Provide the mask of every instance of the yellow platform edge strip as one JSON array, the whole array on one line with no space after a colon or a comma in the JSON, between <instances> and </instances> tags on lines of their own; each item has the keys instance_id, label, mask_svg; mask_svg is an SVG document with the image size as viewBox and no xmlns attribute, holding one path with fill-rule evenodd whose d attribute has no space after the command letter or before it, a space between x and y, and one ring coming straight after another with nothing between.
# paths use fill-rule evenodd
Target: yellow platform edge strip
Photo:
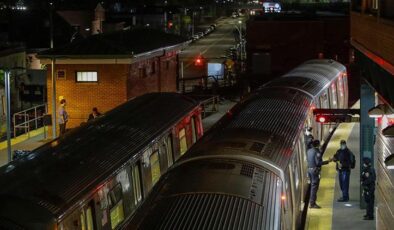
<instances>
[{"instance_id":1,"label":"yellow platform edge strip","mask_svg":"<svg viewBox=\"0 0 394 230\"><path fill-rule=\"evenodd\" d=\"M337 173L335 167L335 163L331 163L322 167L320 184L319 189L317 195L317 203L323 208L319 209L308 209L308 212L306 220L305 229L312 230L328 230L332 228L333 203L334 197L335 188L335 184ZM354 123L341 123L335 131L328 145L323 157L323 160L327 160L328 158L332 157L339 148L340 144L340 140L345 140L347 141L354 126Z\"/></svg>"},{"instance_id":2,"label":"yellow platform edge strip","mask_svg":"<svg viewBox=\"0 0 394 230\"><path fill-rule=\"evenodd\" d=\"M28 134L25 134L21 135L11 139L11 144L12 146L20 143L25 141L29 139L29 135ZM44 128L42 127L35 130L31 131L30 132L30 138L37 136L44 133ZM7 147L7 141L2 141L4 142L0 142L0 150L6 149Z\"/></svg>"}]
</instances>

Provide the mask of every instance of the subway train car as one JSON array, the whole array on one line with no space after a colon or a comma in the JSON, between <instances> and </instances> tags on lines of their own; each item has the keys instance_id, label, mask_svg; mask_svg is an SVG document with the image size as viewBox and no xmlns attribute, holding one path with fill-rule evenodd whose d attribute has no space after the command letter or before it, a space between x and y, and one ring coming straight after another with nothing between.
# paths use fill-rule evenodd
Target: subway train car
<instances>
[{"instance_id":1,"label":"subway train car","mask_svg":"<svg viewBox=\"0 0 394 230\"><path fill-rule=\"evenodd\" d=\"M301 65L282 77L266 84L233 108L162 177L150 195L127 226L126 229L258 229L286 230L299 228L300 224L308 187L306 153L304 138L304 129L308 126L314 127L315 137L326 138L331 128L321 126L314 121L312 112L314 108L347 108L347 82L346 67L332 60L311 60Z\"/></svg>"},{"instance_id":2,"label":"subway train car","mask_svg":"<svg viewBox=\"0 0 394 230\"><path fill-rule=\"evenodd\" d=\"M29 154L0 168L0 229L75 230L118 229L130 218L150 192L163 173L203 135L200 104L184 96L174 93L153 93L138 97L118 107L99 118L33 151Z\"/></svg>"}]
</instances>

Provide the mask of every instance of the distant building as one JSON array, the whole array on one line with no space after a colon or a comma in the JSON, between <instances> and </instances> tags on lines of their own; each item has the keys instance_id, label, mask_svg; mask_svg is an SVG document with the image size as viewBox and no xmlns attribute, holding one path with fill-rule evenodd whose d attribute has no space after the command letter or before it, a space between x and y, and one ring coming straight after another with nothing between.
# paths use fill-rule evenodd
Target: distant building
<instances>
[{"instance_id":1,"label":"distant building","mask_svg":"<svg viewBox=\"0 0 394 230\"><path fill-rule=\"evenodd\" d=\"M287 13L285 14L270 14L251 17L247 22L246 27L246 42L247 56L247 71L257 79L260 83L269 81L271 78L279 76L307 60L315 58L331 58L345 64L349 62L349 41L350 37L349 32L349 17L345 15L333 14L322 14L308 15L297 13Z\"/></svg>"},{"instance_id":2,"label":"distant building","mask_svg":"<svg viewBox=\"0 0 394 230\"><path fill-rule=\"evenodd\" d=\"M37 51L27 50L22 44L10 44L6 45L0 46L0 68L7 69L11 69L10 94L11 92L11 112L12 114L44 103L44 94L46 85L45 76L46 71L41 69L41 65L35 55ZM5 129L5 105L6 97L5 99L3 75L0 82L0 139L3 137Z\"/></svg>"},{"instance_id":3,"label":"distant building","mask_svg":"<svg viewBox=\"0 0 394 230\"><path fill-rule=\"evenodd\" d=\"M69 127L75 127L86 121L93 107L97 107L101 112L105 112L137 96L151 92L175 92L177 87L178 53L184 46L184 39L176 35L168 34L157 30L145 29L134 29L136 30L119 31L114 33L93 35L87 38L73 42L63 47L39 53L41 63L47 65L48 101L51 101L52 94L51 81L51 58L55 58L56 90L56 98L66 98L70 119ZM51 103L49 103L49 113L51 110Z\"/></svg>"}]
</instances>

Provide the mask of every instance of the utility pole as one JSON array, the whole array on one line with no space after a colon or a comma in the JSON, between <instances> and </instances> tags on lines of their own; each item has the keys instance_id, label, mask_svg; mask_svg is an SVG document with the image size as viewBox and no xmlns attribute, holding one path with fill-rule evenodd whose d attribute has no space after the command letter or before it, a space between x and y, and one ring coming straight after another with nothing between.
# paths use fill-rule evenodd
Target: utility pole
<instances>
[{"instance_id":1,"label":"utility pole","mask_svg":"<svg viewBox=\"0 0 394 230\"><path fill-rule=\"evenodd\" d=\"M57 132L56 134L57 129L56 122L57 121L56 116L57 112L56 105L56 82L54 70L55 66L55 60L54 56L52 56L51 63L51 71L52 91L52 137L54 140L57 136ZM53 20L53 4L54 3L50 2L50 48L53 49L54 47L54 40L53 35L54 31Z\"/></svg>"},{"instance_id":2,"label":"utility pole","mask_svg":"<svg viewBox=\"0 0 394 230\"><path fill-rule=\"evenodd\" d=\"M11 98L10 87L10 70L6 70L4 71L5 79L5 87L6 107L6 125L7 145L7 150L8 162L10 162L12 158L11 149L11 101L10 96Z\"/></svg>"}]
</instances>

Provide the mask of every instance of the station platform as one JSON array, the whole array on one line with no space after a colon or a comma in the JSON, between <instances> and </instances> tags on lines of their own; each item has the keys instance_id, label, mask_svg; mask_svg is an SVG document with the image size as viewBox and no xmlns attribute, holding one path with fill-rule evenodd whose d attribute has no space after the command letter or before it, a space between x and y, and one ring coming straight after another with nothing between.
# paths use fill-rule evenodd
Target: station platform
<instances>
[{"instance_id":1,"label":"station platform","mask_svg":"<svg viewBox=\"0 0 394 230\"><path fill-rule=\"evenodd\" d=\"M46 139L44 133L44 128L39 128L39 129L31 131L29 135L25 134L19 136L15 138L12 138L11 141L12 151L17 150L32 150L39 147L44 144L50 141L52 139ZM4 141L0 142L0 167L6 164L7 164L8 159L7 150L7 141Z\"/></svg>"},{"instance_id":2,"label":"station platform","mask_svg":"<svg viewBox=\"0 0 394 230\"><path fill-rule=\"evenodd\" d=\"M206 117L202 120L204 132L208 131L214 124L234 106L237 102L236 101L226 100L222 100L224 101L220 101L218 105L218 112L215 113L210 115L211 116Z\"/></svg>"},{"instance_id":3,"label":"station platform","mask_svg":"<svg viewBox=\"0 0 394 230\"><path fill-rule=\"evenodd\" d=\"M322 167L320 184L317 196L317 204L321 206L321 209L308 209L305 226L305 229L312 230L342 230L347 229L368 230L372 230L376 229L376 224L375 220L362 220L366 212L365 209L360 209L360 170L359 137L359 123L341 123L338 127L332 137L323 156L323 160L326 160L334 155L339 148L341 139L346 140L348 148L353 152L356 158L356 167L351 171L349 191L350 198L349 202L336 202L342 195L340 190L338 176L335 167L335 162L331 162L331 163Z\"/></svg>"}]
</instances>

